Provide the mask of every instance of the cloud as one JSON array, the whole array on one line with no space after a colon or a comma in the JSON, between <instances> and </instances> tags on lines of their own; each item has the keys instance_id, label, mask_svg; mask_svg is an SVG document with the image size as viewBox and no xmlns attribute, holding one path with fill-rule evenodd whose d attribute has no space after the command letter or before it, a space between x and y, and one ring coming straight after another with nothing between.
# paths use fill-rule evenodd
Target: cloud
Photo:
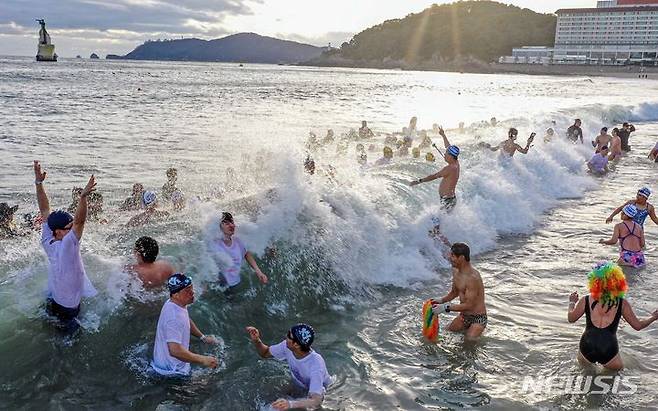
<instances>
[{"instance_id":1,"label":"cloud","mask_svg":"<svg viewBox=\"0 0 658 411\"><path fill-rule=\"evenodd\" d=\"M38 3L38 10L34 10L34 3L21 0L3 0L0 9L0 24L14 23L21 26L34 26L34 18L44 18L52 29L95 29L100 30L119 29L140 32L166 31L171 32L186 32L185 27L190 20L205 23L205 27L211 29L215 25L220 25L227 15L248 15L252 12L246 0L73 0L43 0Z\"/></svg>"},{"instance_id":2,"label":"cloud","mask_svg":"<svg viewBox=\"0 0 658 411\"><path fill-rule=\"evenodd\" d=\"M224 26L225 17L252 15L251 5L260 3L264 0L41 0L36 8L35 3L22 0L1 0L0 13L0 38L12 36L29 36L36 39L38 28L35 18L44 18L54 43L58 45L71 44L68 40L84 40L87 45L104 41L114 45L113 51L127 53L131 48L148 39L167 38L194 37L209 39L231 34ZM117 48L120 43L122 47L130 44L124 51ZM0 54L3 54L3 47L0 39Z\"/></svg>"},{"instance_id":3,"label":"cloud","mask_svg":"<svg viewBox=\"0 0 658 411\"><path fill-rule=\"evenodd\" d=\"M34 30L30 30L25 27L19 25L12 21L7 23L0 23L0 34L17 35L25 35L30 34L34 32Z\"/></svg>"}]
</instances>

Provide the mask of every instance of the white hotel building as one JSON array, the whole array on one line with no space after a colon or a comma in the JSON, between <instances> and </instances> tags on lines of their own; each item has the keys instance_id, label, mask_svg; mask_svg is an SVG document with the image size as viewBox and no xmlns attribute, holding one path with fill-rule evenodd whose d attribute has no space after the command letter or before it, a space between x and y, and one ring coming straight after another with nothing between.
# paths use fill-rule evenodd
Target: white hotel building
<instances>
[{"instance_id":1,"label":"white hotel building","mask_svg":"<svg viewBox=\"0 0 658 411\"><path fill-rule=\"evenodd\" d=\"M543 64L591 64L622 65L629 64L658 65L658 0L604 0L598 2L596 8L577 8L556 10L557 22L554 48L538 47L514 48L512 56L500 57L500 63Z\"/></svg>"},{"instance_id":2,"label":"white hotel building","mask_svg":"<svg viewBox=\"0 0 658 411\"><path fill-rule=\"evenodd\" d=\"M596 8L561 9L556 12L558 16L553 57L554 64L633 64L654 65L658 64L658 0L599 0Z\"/></svg>"}]
</instances>

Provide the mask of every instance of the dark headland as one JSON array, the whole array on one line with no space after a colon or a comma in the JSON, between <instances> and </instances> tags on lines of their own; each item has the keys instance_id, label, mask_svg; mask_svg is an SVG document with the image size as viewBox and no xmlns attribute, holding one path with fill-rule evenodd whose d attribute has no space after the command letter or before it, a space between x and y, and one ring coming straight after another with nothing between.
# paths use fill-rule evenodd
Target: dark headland
<instances>
[{"instance_id":1,"label":"dark headland","mask_svg":"<svg viewBox=\"0 0 658 411\"><path fill-rule=\"evenodd\" d=\"M221 62L284 64L293 64L317 58L326 49L311 45L264 36L253 33L241 33L218 39L204 40L195 38L174 40L148 41L124 56L107 55L106 59L151 60Z\"/></svg>"}]
</instances>

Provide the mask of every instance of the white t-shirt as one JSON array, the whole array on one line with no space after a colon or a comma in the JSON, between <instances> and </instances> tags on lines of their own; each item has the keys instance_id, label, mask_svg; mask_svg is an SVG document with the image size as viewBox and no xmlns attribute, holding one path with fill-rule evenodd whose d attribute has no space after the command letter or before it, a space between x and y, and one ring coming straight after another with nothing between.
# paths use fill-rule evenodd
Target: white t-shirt
<instances>
[{"instance_id":1,"label":"white t-shirt","mask_svg":"<svg viewBox=\"0 0 658 411\"><path fill-rule=\"evenodd\" d=\"M288 361L293 381L298 385L308 390L309 393L324 395L326 388L331 384L332 380L326 368L325 362L321 355L313 350L305 357L298 360L287 346L285 340L280 343L269 347L270 352L275 359Z\"/></svg>"},{"instance_id":2,"label":"white t-shirt","mask_svg":"<svg viewBox=\"0 0 658 411\"><path fill-rule=\"evenodd\" d=\"M224 276L227 282L227 285L232 287L240 283L240 272L243 261L247 251L245 246L239 238L233 235L231 246L227 246L222 239L219 239L214 242L214 251L229 257L231 263L226 259L218 258L217 260L220 266L220 271Z\"/></svg>"},{"instance_id":3,"label":"white t-shirt","mask_svg":"<svg viewBox=\"0 0 658 411\"><path fill-rule=\"evenodd\" d=\"M80 242L72 229L60 242L56 240L46 221L42 226L42 235L41 242L49 260L48 275L48 294L59 305L69 308L76 308L80 303L82 297L92 297L98 294L85 273L80 251Z\"/></svg>"},{"instance_id":4,"label":"white t-shirt","mask_svg":"<svg viewBox=\"0 0 658 411\"><path fill-rule=\"evenodd\" d=\"M189 314L187 308L181 307L168 299L163 306L157 325L153 358L151 365L156 372L162 375L189 375L191 367L190 363L181 361L170 355L167 342L173 342L182 345L185 349L189 349L190 333L190 323Z\"/></svg>"}]
</instances>

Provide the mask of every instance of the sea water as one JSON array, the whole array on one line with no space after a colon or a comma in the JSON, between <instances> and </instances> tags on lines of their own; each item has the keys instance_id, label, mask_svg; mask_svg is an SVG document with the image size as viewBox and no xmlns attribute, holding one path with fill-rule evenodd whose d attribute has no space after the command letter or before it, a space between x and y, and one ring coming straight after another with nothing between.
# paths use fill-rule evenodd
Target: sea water
<instances>
[{"instance_id":1,"label":"sea water","mask_svg":"<svg viewBox=\"0 0 658 411\"><path fill-rule=\"evenodd\" d=\"M612 225L605 225L607 215L644 185L656 190L655 165L645 158L658 133L657 82L641 79L493 75L198 63L64 60L54 64L38 64L27 58L0 57L0 200L21 206L16 216L37 211L31 162L38 158L49 173L45 185L53 208L67 208L73 186L83 186L91 173L96 176L108 224L87 223L82 244L83 261L99 295L82 303L82 333L66 339L47 321L42 307L48 267L36 233L0 242L0 409L266 409L268 403L287 394L287 366L259 359L243 327L258 326L266 343L279 343L294 322L312 323L317 333L314 348L323 355L335 381L324 401L325 409L436 409L468 406L504 409L595 408L649 409L658 407L657 325L638 333L622 321L618 334L625 370L620 373L638 385L635 394L571 394L560 391L523 391L524 377L591 376L599 371L578 367L575 358L585 319L570 325L565 319L570 292L586 293L586 274L597 261L617 258L617 247L599 245L598 240L611 235ZM204 333L219 336L221 345L213 347L193 342L192 351L219 356L220 366L215 371L195 367L190 381L168 382L152 378L147 370L160 309L168 294L144 290L122 267L132 261L133 242L141 235L151 235L160 242L161 256L193 277L198 296L189 313ZM461 178L457 189L458 205L448 217L438 206L437 181L410 188L406 182L437 172L443 162L396 156L389 166L358 166L354 141L347 141L345 154L333 143L312 152L318 171L313 177L303 172L308 133L313 130L321 140L331 127L339 140L366 119L378 137L366 142L370 165L381 156L384 134L400 131L416 115L419 129L431 130L434 123L445 127L451 142L461 147ZM475 345L464 343L462 335L444 331L454 314L442 315L441 343L429 345L420 334L422 301L447 294L451 273L440 246L427 236L435 216L448 240L468 242L485 284L489 323L483 338ZM216 235L218 213L232 211L238 232L271 280L262 286L245 264L239 293L227 299L216 284L218 266L206 246ZM134 214L117 211L135 181L160 192L168 167L176 167L188 207L176 213L164 202L172 217L147 227L128 228L124 225ZM590 142L602 126L612 127L631 120L639 130L630 137L633 150L603 179L587 175L584 163L592 153ZM656 309L656 226L647 221L647 268L627 271L630 301L640 318ZM529 154L507 159L478 147L481 142L496 144L506 138L508 127L518 127L521 146L532 130L538 134ZM562 136L575 117L583 120L585 145L569 145ZM552 143L542 142L545 128L557 130ZM430 132L433 141L442 146L441 138Z\"/></svg>"}]
</instances>

